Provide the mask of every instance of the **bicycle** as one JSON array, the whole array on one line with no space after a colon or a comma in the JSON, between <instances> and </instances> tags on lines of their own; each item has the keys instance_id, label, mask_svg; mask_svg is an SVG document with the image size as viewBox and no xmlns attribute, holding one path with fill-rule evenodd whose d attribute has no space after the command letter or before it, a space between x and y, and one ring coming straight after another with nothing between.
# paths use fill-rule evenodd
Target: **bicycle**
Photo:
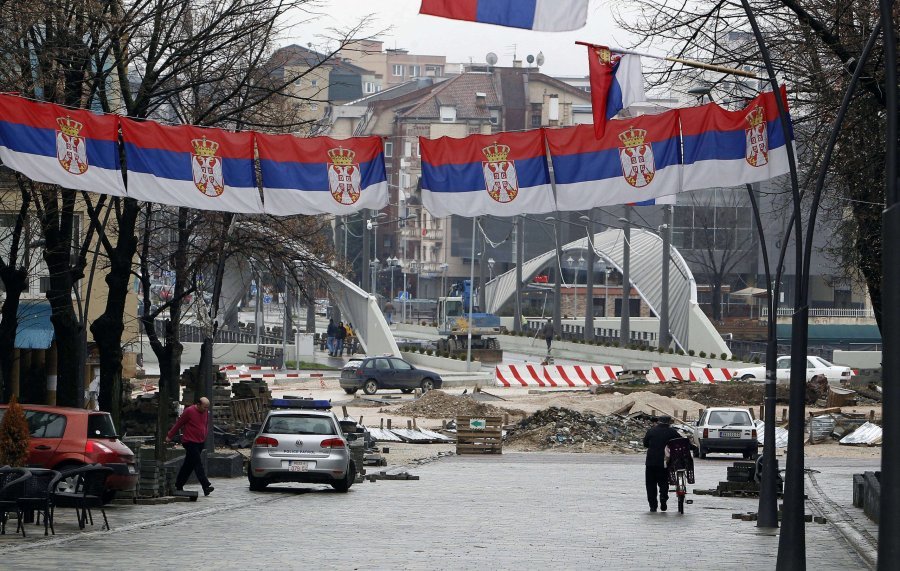
<instances>
[{"instance_id":1,"label":"bicycle","mask_svg":"<svg viewBox=\"0 0 900 571\"><path fill-rule=\"evenodd\" d=\"M686 500L687 490L687 484L695 484L695 479L693 461L690 444L688 438L676 438L667 443L668 458L666 463L668 472L669 484L675 486L675 490L678 501L678 514L684 514L684 503L692 504L693 500Z\"/></svg>"}]
</instances>

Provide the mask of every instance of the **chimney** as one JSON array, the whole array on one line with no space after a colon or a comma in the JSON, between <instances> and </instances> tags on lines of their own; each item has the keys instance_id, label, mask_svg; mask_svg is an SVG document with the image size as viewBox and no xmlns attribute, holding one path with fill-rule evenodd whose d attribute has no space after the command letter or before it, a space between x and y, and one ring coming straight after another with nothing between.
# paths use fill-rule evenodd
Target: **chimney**
<instances>
[{"instance_id":1,"label":"chimney","mask_svg":"<svg viewBox=\"0 0 900 571\"><path fill-rule=\"evenodd\" d=\"M482 92L476 92L475 94L476 102L476 106L479 108L486 108L486 93Z\"/></svg>"},{"instance_id":2,"label":"chimney","mask_svg":"<svg viewBox=\"0 0 900 571\"><path fill-rule=\"evenodd\" d=\"M522 60L516 59L514 59L513 62L513 67L516 68L521 68L522 66Z\"/></svg>"}]
</instances>

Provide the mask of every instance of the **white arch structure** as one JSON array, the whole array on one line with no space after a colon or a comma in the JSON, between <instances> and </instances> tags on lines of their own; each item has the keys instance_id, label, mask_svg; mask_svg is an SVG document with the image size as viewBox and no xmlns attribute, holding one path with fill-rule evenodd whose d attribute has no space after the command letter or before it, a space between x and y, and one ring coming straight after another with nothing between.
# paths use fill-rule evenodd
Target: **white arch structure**
<instances>
[{"instance_id":1,"label":"white arch structure","mask_svg":"<svg viewBox=\"0 0 900 571\"><path fill-rule=\"evenodd\" d=\"M698 306L696 282L688 266L676 248L671 247L670 263L669 306L670 335L677 346L686 351L691 347L707 351L713 350L714 354L727 353L730 357L730 351L716 329ZM660 314L662 298L662 263L663 245L662 238L653 232L631 228L630 273L631 285L656 315ZM623 268L624 231L620 229L608 229L603 232L562 245L562 251L584 250L593 247L598 257L621 273ZM486 310L490 313L495 313L516 294L516 272L514 268L486 283L485 288ZM522 269L523 284L529 283L539 272L556 261L556 250L551 250L525 262Z\"/></svg>"}]
</instances>

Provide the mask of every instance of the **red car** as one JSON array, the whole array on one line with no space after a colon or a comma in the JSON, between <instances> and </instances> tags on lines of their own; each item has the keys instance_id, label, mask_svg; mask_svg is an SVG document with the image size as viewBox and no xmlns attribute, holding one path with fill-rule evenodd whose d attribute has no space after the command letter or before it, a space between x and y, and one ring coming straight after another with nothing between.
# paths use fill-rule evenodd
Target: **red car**
<instances>
[{"instance_id":1,"label":"red car","mask_svg":"<svg viewBox=\"0 0 900 571\"><path fill-rule=\"evenodd\" d=\"M108 499L112 499L117 491L135 490L139 477L133 452L119 440L109 413L64 407L22 404L31 435L27 462L29 466L53 469L60 471L85 465L98 463L112 468L113 472L107 480ZM8 405L0 405L0 419L5 413Z\"/></svg>"}]
</instances>

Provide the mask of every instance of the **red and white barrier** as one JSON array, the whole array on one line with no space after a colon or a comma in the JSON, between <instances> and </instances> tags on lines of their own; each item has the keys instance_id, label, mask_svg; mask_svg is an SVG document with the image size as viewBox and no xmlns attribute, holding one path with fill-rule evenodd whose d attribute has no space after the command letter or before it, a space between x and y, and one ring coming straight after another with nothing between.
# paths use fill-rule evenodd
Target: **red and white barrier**
<instances>
[{"instance_id":1,"label":"red and white barrier","mask_svg":"<svg viewBox=\"0 0 900 571\"><path fill-rule=\"evenodd\" d=\"M734 370L726 368L698 368L676 367L652 367L648 372L646 378L648 382L653 383L680 382L698 382L704 384L711 384L731 380L734 375Z\"/></svg>"},{"instance_id":2,"label":"red and white barrier","mask_svg":"<svg viewBox=\"0 0 900 571\"><path fill-rule=\"evenodd\" d=\"M231 381L246 379L263 379L267 380L274 379L311 379L325 377L325 374L320 372L316 373L289 373L285 372L263 373L236 373L226 373L227 378Z\"/></svg>"},{"instance_id":3,"label":"red and white barrier","mask_svg":"<svg viewBox=\"0 0 900 571\"><path fill-rule=\"evenodd\" d=\"M248 365L238 365L230 364L228 365L224 365L219 368L219 372L232 371L273 371L278 370L278 367L270 366Z\"/></svg>"},{"instance_id":4,"label":"red and white barrier","mask_svg":"<svg viewBox=\"0 0 900 571\"><path fill-rule=\"evenodd\" d=\"M612 383L617 377L617 373L623 369L619 366L598 365L592 366L566 365L500 365L495 368L495 385L502 387L525 387L568 388L592 386Z\"/></svg>"}]
</instances>

